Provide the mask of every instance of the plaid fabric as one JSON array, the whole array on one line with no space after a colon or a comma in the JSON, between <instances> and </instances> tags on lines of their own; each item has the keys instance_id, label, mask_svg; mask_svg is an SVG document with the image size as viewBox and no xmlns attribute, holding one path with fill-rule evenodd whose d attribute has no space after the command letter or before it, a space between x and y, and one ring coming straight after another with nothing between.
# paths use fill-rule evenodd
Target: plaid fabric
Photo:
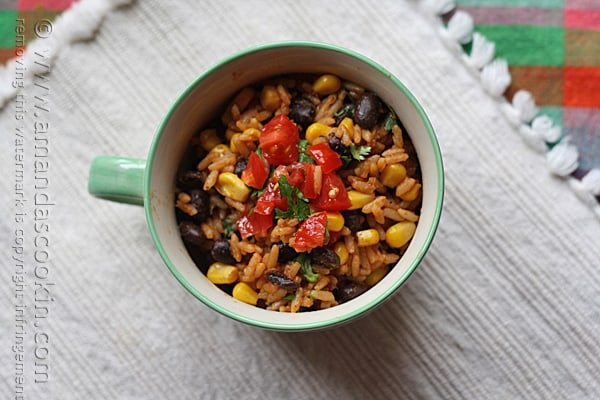
<instances>
[{"instance_id":1,"label":"plaid fabric","mask_svg":"<svg viewBox=\"0 0 600 400\"><path fill-rule=\"evenodd\" d=\"M52 22L56 17L70 6L76 0L0 0L0 64L4 64L9 60L15 57L15 52L17 36L19 34L18 29L24 29L23 33L26 44L35 38L34 25L31 21L47 20ZM25 21L20 25L19 20Z\"/></svg>"},{"instance_id":2,"label":"plaid fabric","mask_svg":"<svg viewBox=\"0 0 600 400\"><path fill-rule=\"evenodd\" d=\"M474 19L475 29L496 44L496 56L508 60L512 83L505 96L510 100L517 90L524 89L532 93L541 113L552 117L557 125L562 125L564 134L578 147L580 154L580 169L575 175L581 175L587 170L600 167L600 0L457 0L458 9L469 13Z\"/></svg>"}]
</instances>

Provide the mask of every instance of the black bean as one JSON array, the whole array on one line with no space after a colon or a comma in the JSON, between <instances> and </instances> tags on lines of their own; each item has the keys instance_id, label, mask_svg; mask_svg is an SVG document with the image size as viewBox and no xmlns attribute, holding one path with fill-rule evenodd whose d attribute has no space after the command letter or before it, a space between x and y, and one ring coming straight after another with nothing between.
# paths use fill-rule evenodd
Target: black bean
<instances>
[{"instance_id":1,"label":"black bean","mask_svg":"<svg viewBox=\"0 0 600 400\"><path fill-rule=\"evenodd\" d=\"M234 168L234 173L240 177L241 177L242 172L246 169L248 164L248 160L246 158L242 157L238 157Z\"/></svg>"},{"instance_id":2,"label":"black bean","mask_svg":"<svg viewBox=\"0 0 600 400\"><path fill-rule=\"evenodd\" d=\"M209 197L208 193L201 189L194 189L187 192L191 196L190 204L198 211L193 217L194 222L199 223L203 222L209 217L210 213L209 201Z\"/></svg>"},{"instance_id":3,"label":"black bean","mask_svg":"<svg viewBox=\"0 0 600 400\"><path fill-rule=\"evenodd\" d=\"M285 263L289 262L295 258L298 254L292 247L287 244L283 243L278 243L279 251L278 260L276 260L280 263Z\"/></svg>"},{"instance_id":4,"label":"black bean","mask_svg":"<svg viewBox=\"0 0 600 400\"><path fill-rule=\"evenodd\" d=\"M187 170L180 175L177 182L179 187L184 190L188 190L194 188L202 187L203 183L203 176L201 172L196 170Z\"/></svg>"},{"instance_id":5,"label":"black bean","mask_svg":"<svg viewBox=\"0 0 600 400\"><path fill-rule=\"evenodd\" d=\"M310 252L312 264L321 266L330 269L334 269L339 268L340 264L340 259L338 255L332 249L325 247L318 247Z\"/></svg>"},{"instance_id":6,"label":"black bean","mask_svg":"<svg viewBox=\"0 0 600 400\"><path fill-rule=\"evenodd\" d=\"M217 239L214 243L211 250L211 254L214 260L227 264L235 264L236 261L232 254L230 244L228 240L224 239Z\"/></svg>"},{"instance_id":7,"label":"black bean","mask_svg":"<svg viewBox=\"0 0 600 400\"><path fill-rule=\"evenodd\" d=\"M348 301L356 297L365 292L368 288L366 285L352 281L348 279L343 279L338 282L338 286L336 290L336 299L341 303Z\"/></svg>"},{"instance_id":8,"label":"black bean","mask_svg":"<svg viewBox=\"0 0 600 400\"><path fill-rule=\"evenodd\" d=\"M353 232L360 230L363 224L364 219L361 215L361 211L343 211L342 214L344 218L344 225L350 229Z\"/></svg>"},{"instance_id":9,"label":"black bean","mask_svg":"<svg viewBox=\"0 0 600 400\"><path fill-rule=\"evenodd\" d=\"M179 225L180 234L184 242L196 246L203 246L206 240L205 236L200 226L190 221L182 221Z\"/></svg>"},{"instance_id":10,"label":"black bean","mask_svg":"<svg viewBox=\"0 0 600 400\"><path fill-rule=\"evenodd\" d=\"M303 97L296 97L292 102L290 106L290 110L288 116L290 119L300 126L305 129L312 123L315 115L315 106L310 100Z\"/></svg>"},{"instance_id":11,"label":"black bean","mask_svg":"<svg viewBox=\"0 0 600 400\"><path fill-rule=\"evenodd\" d=\"M375 126L381 113L382 104L377 95L371 92L365 92L358 97L354 114L355 122L362 128L369 129Z\"/></svg>"},{"instance_id":12,"label":"black bean","mask_svg":"<svg viewBox=\"0 0 600 400\"><path fill-rule=\"evenodd\" d=\"M340 139L336 137L334 133L332 132L330 133L329 133L327 138L327 142L330 148L336 152L341 156L346 156L351 157L351 153L348 147L344 146Z\"/></svg>"},{"instance_id":13,"label":"black bean","mask_svg":"<svg viewBox=\"0 0 600 400\"><path fill-rule=\"evenodd\" d=\"M271 283L282 288L287 291L291 292L296 290L300 285L282 272L275 270L269 270L264 275Z\"/></svg>"}]
</instances>

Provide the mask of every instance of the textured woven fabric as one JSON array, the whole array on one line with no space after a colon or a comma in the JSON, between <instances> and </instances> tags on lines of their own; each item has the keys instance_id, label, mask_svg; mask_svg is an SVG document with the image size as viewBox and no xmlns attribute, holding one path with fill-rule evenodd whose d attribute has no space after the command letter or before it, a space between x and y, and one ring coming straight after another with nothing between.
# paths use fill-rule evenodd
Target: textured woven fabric
<instances>
[{"instance_id":1,"label":"textured woven fabric","mask_svg":"<svg viewBox=\"0 0 600 400\"><path fill-rule=\"evenodd\" d=\"M458 0L458 9L466 12L473 17L476 31L484 35L496 45L496 55L508 60L512 83L505 94L510 100L517 90L524 89L532 93L541 114L549 115L556 124L563 127L563 133L578 147L580 155L579 169L586 171L600 166L600 2L592 0L523 0L511 2L500 0Z\"/></svg>"},{"instance_id":2,"label":"textured woven fabric","mask_svg":"<svg viewBox=\"0 0 600 400\"><path fill-rule=\"evenodd\" d=\"M443 45L429 16L421 12L416 1L304 1L300 2L232 1L185 3L147 0L116 9L105 19L93 40L64 47L47 77L38 79L0 111L0 169L8 175L0 183L3 207L0 211L2 275L0 285L0 391L7 398L50 399L391 399L594 399L600 397L600 360L600 224L591 209L578 200L565 181L549 174L541 155L530 150L478 82ZM426 109L437 132L443 153L447 186L442 220L433 245L414 275L390 300L364 318L341 327L321 332L283 334L256 329L231 320L203 306L172 278L153 245L140 207L92 199L85 188L92 158L103 153L145 158L155 128L175 97L200 73L229 54L259 43L287 39L312 39L342 45L373 58L406 83ZM43 149L47 148L47 164L35 164Z\"/></svg>"}]
</instances>

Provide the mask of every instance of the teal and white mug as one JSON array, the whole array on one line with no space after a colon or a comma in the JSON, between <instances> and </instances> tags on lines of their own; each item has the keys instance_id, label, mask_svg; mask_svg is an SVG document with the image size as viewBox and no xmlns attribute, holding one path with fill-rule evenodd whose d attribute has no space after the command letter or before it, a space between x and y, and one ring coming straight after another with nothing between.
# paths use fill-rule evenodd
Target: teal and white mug
<instances>
[{"instance_id":1,"label":"teal and white mug","mask_svg":"<svg viewBox=\"0 0 600 400\"><path fill-rule=\"evenodd\" d=\"M99 156L93 161L90 172L88 191L94 196L121 202L143 205L151 235L162 258L174 276L191 294L219 313L250 325L269 329L287 331L302 331L334 326L363 315L391 296L408 278L421 262L433 239L441 215L444 187L443 167L440 149L432 126L423 109L408 89L388 71L367 57L334 45L304 41L265 44L242 51L220 62L202 74L184 90L171 107L160 124L153 139L147 160L108 156ZM174 209L176 174L190 139L199 128L212 119L222 106L241 88L269 77L287 73L332 73L376 92L384 102L393 108L405 127L414 145L421 167L423 196L422 209L416 231L407 250L386 276L371 289L352 300L328 309L294 314L269 311L238 301L210 282L193 262L180 237Z\"/></svg>"}]
</instances>

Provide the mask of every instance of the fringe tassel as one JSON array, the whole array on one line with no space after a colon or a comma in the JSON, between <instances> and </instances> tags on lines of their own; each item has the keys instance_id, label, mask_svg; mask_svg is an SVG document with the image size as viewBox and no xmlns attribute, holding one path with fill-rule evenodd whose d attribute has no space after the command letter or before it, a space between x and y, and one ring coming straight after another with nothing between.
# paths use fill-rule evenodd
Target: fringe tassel
<instances>
[{"instance_id":1,"label":"fringe tassel","mask_svg":"<svg viewBox=\"0 0 600 400\"><path fill-rule=\"evenodd\" d=\"M578 151L576 147L570 143L567 137L564 137L560 142L547 152L546 157L547 166L553 174L564 177L566 177L574 172L578 166Z\"/></svg>"},{"instance_id":2,"label":"fringe tassel","mask_svg":"<svg viewBox=\"0 0 600 400\"><path fill-rule=\"evenodd\" d=\"M468 14L458 10L450 19L446 28L441 27L439 32L447 47L457 54L461 54L462 50L461 45L466 44L472 41L472 39L474 24L472 17Z\"/></svg>"},{"instance_id":3,"label":"fringe tassel","mask_svg":"<svg viewBox=\"0 0 600 400\"><path fill-rule=\"evenodd\" d=\"M424 10L430 14L433 14L437 16L441 16L448 13L453 10L456 6L455 0L424 0L421 4Z\"/></svg>"},{"instance_id":4,"label":"fringe tassel","mask_svg":"<svg viewBox=\"0 0 600 400\"><path fill-rule=\"evenodd\" d=\"M473 35L472 47L470 55L462 54L463 62L474 70L479 71L493 60L495 52L495 43L489 41L482 35L476 32Z\"/></svg>"},{"instance_id":5,"label":"fringe tassel","mask_svg":"<svg viewBox=\"0 0 600 400\"><path fill-rule=\"evenodd\" d=\"M495 44L474 30L474 23L472 17L462 10L455 11L445 27L440 18L455 10L456 5L454 0L424 0L420 3L424 12L436 18L440 24L438 31L444 45L462 61L480 80L482 86L489 95L498 101L501 110L507 119L518 131L525 143L535 151L545 155L547 167L552 174L568 179L569 184L580 199L590 206L596 215L600 218L600 169L593 169L580 179L575 178L572 174L579 168L579 150L563 134L561 127L555 126L551 118L546 115L537 115L539 111L531 94L524 90L517 91L509 103L503 95L511 83L507 60L495 58ZM468 55L462 49L462 45L471 43L471 51Z\"/></svg>"},{"instance_id":6,"label":"fringe tassel","mask_svg":"<svg viewBox=\"0 0 600 400\"><path fill-rule=\"evenodd\" d=\"M598 196L600 196L600 169L592 169L584 176L579 180L573 178L569 179L569 183L576 194L582 201L590 206L598 217L600 217L600 204L598 204Z\"/></svg>"},{"instance_id":7,"label":"fringe tassel","mask_svg":"<svg viewBox=\"0 0 600 400\"><path fill-rule=\"evenodd\" d=\"M511 83L511 77L508 70L508 63L503 59L493 59L491 62L484 66L481 72L481 83L485 90L494 98L501 98L502 95Z\"/></svg>"}]
</instances>

